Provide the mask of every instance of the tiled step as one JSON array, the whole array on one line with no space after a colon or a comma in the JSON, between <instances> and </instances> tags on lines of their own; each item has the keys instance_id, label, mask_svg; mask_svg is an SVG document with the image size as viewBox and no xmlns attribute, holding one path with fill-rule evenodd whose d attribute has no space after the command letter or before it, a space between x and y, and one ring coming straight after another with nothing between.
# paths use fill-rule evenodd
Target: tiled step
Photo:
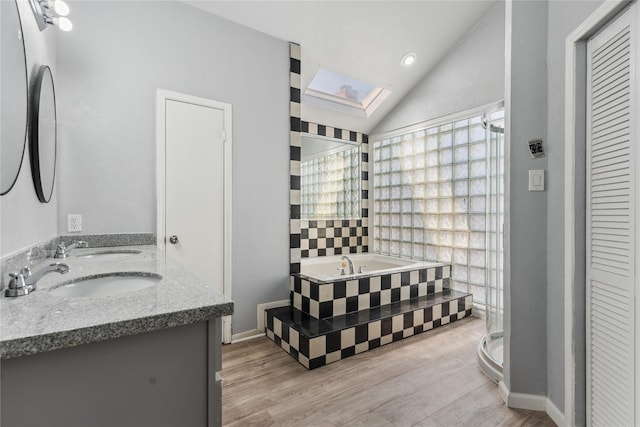
<instances>
[{"instance_id":1,"label":"tiled step","mask_svg":"<svg viewBox=\"0 0 640 427\"><path fill-rule=\"evenodd\" d=\"M266 335L279 345L299 362L308 369L312 369L434 328L471 315L472 298L470 294L452 290L444 291L338 316L322 319L315 318L293 307L283 307L265 310Z\"/></svg>"},{"instance_id":2,"label":"tiled step","mask_svg":"<svg viewBox=\"0 0 640 427\"><path fill-rule=\"evenodd\" d=\"M290 279L291 301L292 306L299 310L316 318L323 319L395 303L440 292L450 288L451 265L440 265L416 270L379 275L365 276L348 280L338 280L329 283L315 282L293 274Z\"/></svg>"}]
</instances>

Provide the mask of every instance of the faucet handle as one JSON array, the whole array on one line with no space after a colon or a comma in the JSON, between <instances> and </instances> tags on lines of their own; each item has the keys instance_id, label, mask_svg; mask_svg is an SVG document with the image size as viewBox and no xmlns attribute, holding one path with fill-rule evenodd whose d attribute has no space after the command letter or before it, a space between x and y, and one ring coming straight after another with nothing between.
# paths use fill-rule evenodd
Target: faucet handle
<instances>
[{"instance_id":1,"label":"faucet handle","mask_svg":"<svg viewBox=\"0 0 640 427\"><path fill-rule=\"evenodd\" d=\"M54 258L66 258L69 254L71 250L76 247L84 248L88 247L88 243L86 241L82 241L74 240L67 248L66 243L62 241L58 244Z\"/></svg>"},{"instance_id":2,"label":"faucet handle","mask_svg":"<svg viewBox=\"0 0 640 427\"><path fill-rule=\"evenodd\" d=\"M24 279L28 278L32 273L31 269L29 265L26 265L21 269L20 274Z\"/></svg>"},{"instance_id":3,"label":"faucet handle","mask_svg":"<svg viewBox=\"0 0 640 427\"><path fill-rule=\"evenodd\" d=\"M342 275L342 276L346 275L345 272L345 267L338 267L337 270L340 271L340 275Z\"/></svg>"},{"instance_id":4,"label":"faucet handle","mask_svg":"<svg viewBox=\"0 0 640 427\"><path fill-rule=\"evenodd\" d=\"M57 246L56 252L55 253L54 258L62 258L66 257L67 253L66 245L62 240Z\"/></svg>"},{"instance_id":5,"label":"faucet handle","mask_svg":"<svg viewBox=\"0 0 640 427\"><path fill-rule=\"evenodd\" d=\"M25 277L23 273L26 267L25 266L20 273L14 272L8 274L12 278L9 282L8 287L5 291L5 296L10 297L22 296L27 294L32 291L32 286L27 285L25 281ZM30 270L26 269L30 274Z\"/></svg>"},{"instance_id":6,"label":"faucet handle","mask_svg":"<svg viewBox=\"0 0 640 427\"><path fill-rule=\"evenodd\" d=\"M364 264L362 265L360 265L358 272L360 274L364 273L364 268L368 267L368 265Z\"/></svg>"},{"instance_id":7,"label":"faucet handle","mask_svg":"<svg viewBox=\"0 0 640 427\"><path fill-rule=\"evenodd\" d=\"M33 265L33 262L36 261L43 259L47 257L46 253L40 247L36 246L34 246L26 253L27 259L27 261L29 265Z\"/></svg>"},{"instance_id":8,"label":"faucet handle","mask_svg":"<svg viewBox=\"0 0 640 427\"><path fill-rule=\"evenodd\" d=\"M11 278L8 287L12 289L16 289L25 286L24 277L22 273L11 272L9 275Z\"/></svg>"}]
</instances>

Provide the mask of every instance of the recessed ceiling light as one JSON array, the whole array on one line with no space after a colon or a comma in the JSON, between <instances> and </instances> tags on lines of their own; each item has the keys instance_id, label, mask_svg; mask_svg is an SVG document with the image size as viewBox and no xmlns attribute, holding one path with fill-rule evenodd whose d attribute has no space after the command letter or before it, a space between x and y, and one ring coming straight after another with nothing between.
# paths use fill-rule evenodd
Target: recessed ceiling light
<instances>
[{"instance_id":1,"label":"recessed ceiling light","mask_svg":"<svg viewBox=\"0 0 640 427\"><path fill-rule=\"evenodd\" d=\"M404 55L401 60L401 64L406 67L410 66L415 62L416 58L416 54L412 52L409 52Z\"/></svg>"}]
</instances>

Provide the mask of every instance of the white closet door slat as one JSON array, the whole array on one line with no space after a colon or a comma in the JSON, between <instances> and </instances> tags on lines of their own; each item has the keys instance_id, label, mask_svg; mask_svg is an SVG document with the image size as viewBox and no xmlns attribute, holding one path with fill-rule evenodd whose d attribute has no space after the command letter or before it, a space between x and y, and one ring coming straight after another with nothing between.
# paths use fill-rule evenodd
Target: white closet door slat
<instances>
[{"instance_id":1,"label":"white closet door slat","mask_svg":"<svg viewBox=\"0 0 640 427\"><path fill-rule=\"evenodd\" d=\"M600 114L593 116L593 123L596 125L600 125L602 121L607 121L621 116L623 115L628 116L628 110L618 107L619 108L613 107L603 110Z\"/></svg>"},{"instance_id":2,"label":"white closet door slat","mask_svg":"<svg viewBox=\"0 0 640 427\"><path fill-rule=\"evenodd\" d=\"M593 85L594 93L596 93L602 89L602 86L608 85L619 80L620 75L628 74L629 63L628 65L629 53L627 49L624 55L618 56L602 68L603 71L599 74L598 73L594 74L594 83Z\"/></svg>"},{"instance_id":3,"label":"white closet door slat","mask_svg":"<svg viewBox=\"0 0 640 427\"><path fill-rule=\"evenodd\" d=\"M629 39L623 34L618 34L618 36L611 39L606 43L601 46L593 52L593 62L592 69L596 72L601 68L604 63L610 58L612 54L619 52L619 46L629 46Z\"/></svg>"},{"instance_id":4,"label":"white closet door slat","mask_svg":"<svg viewBox=\"0 0 640 427\"><path fill-rule=\"evenodd\" d=\"M597 146L600 144L606 143L615 139L618 138L622 139L629 138L629 129L622 129L616 132L604 135L598 138L593 138L592 141L595 146Z\"/></svg>"},{"instance_id":5,"label":"white closet door slat","mask_svg":"<svg viewBox=\"0 0 640 427\"><path fill-rule=\"evenodd\" d=\"M635 42L632 36L635 29L632 24L633 13L627 11L588 42L587 173L587 399L587 423L593 426L634 426L636 421L635 408L635 315L635 298L634 269L635 249L633 245L636 185L633 167L635 150L634 129L631 120L635 111L633 105L636 88L634 77Z\"/></svg>"}]
</instances>

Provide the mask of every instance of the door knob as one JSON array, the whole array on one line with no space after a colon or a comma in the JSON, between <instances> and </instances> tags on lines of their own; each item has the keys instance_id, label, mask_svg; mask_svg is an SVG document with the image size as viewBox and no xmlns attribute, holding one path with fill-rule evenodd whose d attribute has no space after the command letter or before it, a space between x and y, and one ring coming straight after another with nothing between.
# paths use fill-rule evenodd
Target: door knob
<instances>
[{"instance_id":1,"label":"door knob","mask_svg":"<svg viewBox=\"0 0 640 427\"><path fill-rule=\"evenodd\" d=\"M178 236L174 235L172 235L169 239L170 243L173 244L177 244L179 241Z\"/></svg>"}]
</instances>

